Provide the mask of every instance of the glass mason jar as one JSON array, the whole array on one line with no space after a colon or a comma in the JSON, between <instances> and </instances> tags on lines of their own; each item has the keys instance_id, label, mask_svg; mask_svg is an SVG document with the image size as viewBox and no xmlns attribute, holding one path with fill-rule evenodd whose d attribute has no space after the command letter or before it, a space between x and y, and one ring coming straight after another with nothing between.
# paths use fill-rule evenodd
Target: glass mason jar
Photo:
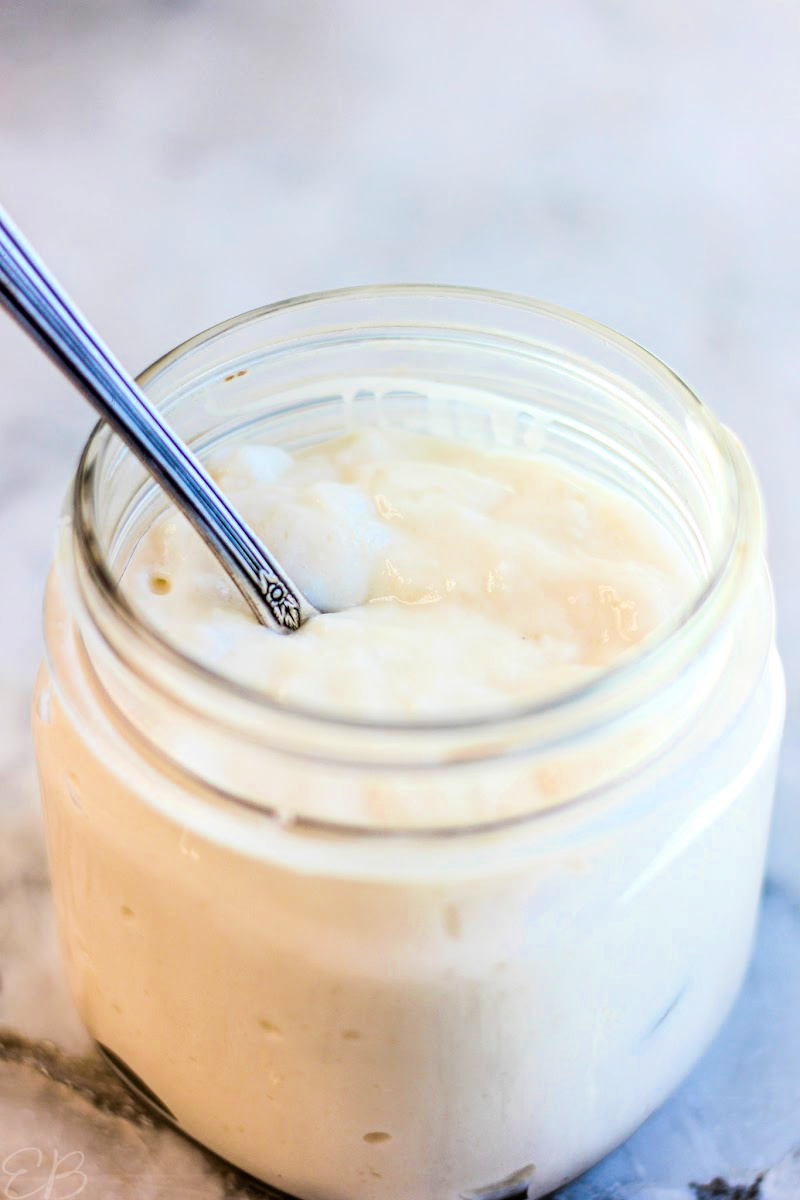
<instances>
[{"instance_id":1,"label":"glass mason jar","mask_svg":"<svg viewBox=\"0 0 800 1200\"><path fill-rule=\"evenodd\" d=\"M200 455L247 437L295 448L374 423L492 443L567 463L643 504L679 542L699 580L692 603L672 624L590 683L542 703L472 719L382 723L284 706L212 672L164 641L122 598L117 583L138 539L166 502L135 459L103 425L92 434L79 465L46 595L46 651L34 703L35 738L60 935L74 995L87 1028L118 1067L185 1132L276 1189L305 1200L430 1200L544 1194L584 1170L627 1136L680 1082L719 1028L745 972L757 913L784 705L757 487L741 448L667 368L627 340L578 316L523 299L464 289L401 286L345 291L290 301L231 320L177 348L144 373L143 386Z\"/></svg>"}]
</instances>

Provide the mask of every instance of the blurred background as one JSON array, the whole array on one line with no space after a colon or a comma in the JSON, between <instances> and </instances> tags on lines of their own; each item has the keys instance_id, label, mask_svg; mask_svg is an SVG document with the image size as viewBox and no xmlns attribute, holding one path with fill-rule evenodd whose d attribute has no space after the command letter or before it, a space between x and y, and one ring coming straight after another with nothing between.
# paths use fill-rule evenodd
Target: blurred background
<instances>
[{"instance_id":1,"label":"blurred background","mask_svg":"<svg viewBox=\"0 0 800 1200\"><path fill-rule=\"evenodd\" d=\"M800 409L797 384L800 317L800 5L790 0L224 0L0 0L0 198L126 364L137 372L172 345L227 316L302 292L365 282L418 281L461 283L519 291L583 311L631 336L669 363L743 440L757 467L767 501L781 640L789 678L790 712L772 872L796 877L800 768ZM28 736L28 698L38 655L40 595L58 512L77 454L93 420L90 411L8 320L0 328L0 779L4 799L33 797Z\"/></svg>"}]
</instances>

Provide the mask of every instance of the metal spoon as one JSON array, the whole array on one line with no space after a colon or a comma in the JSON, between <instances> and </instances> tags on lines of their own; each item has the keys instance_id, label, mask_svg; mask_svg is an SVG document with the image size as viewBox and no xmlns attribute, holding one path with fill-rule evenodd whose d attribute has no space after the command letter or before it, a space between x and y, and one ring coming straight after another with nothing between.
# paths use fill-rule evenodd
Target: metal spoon
<instances>
[{"instance_id":1,"label":"metal spoon","mask_svg":"<svg viewBox=\"0 0 800 1200\"><path fill-rule=\"evenodd\" d=\"M0 207L0 303L39 344L73 384L78 387L166 491L210 547L261 623L283 632L292 632L317 612L218 489L199 461L164 421L49 273Z\"/></svg>"}]
</instances>

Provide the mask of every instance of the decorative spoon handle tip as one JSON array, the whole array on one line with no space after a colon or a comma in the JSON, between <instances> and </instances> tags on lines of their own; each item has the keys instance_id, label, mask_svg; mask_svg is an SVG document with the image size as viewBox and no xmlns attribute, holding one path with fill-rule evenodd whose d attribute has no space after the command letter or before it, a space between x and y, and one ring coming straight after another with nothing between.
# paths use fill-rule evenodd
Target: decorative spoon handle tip
<instances>
[{"instance_id":1,"label":"decorative spoon handle tip","mask_svg":"<svg viewBox=\"0 0 800 1200\"><path fill-rule=\"evenodd\" d=\"M195 455L166 424L133 379L120 364L50 274L0 206L0 302L88 400L154 476L213 551L261 623L281 632L293 632L317 612L222 494Z\"/></svg>"}]
</instances>

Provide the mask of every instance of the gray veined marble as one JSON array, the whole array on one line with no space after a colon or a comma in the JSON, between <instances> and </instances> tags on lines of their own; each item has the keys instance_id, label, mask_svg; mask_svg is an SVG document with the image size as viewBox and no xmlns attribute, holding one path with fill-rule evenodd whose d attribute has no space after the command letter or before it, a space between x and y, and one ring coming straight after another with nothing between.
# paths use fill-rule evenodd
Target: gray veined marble
<instances>
[{"instance_id":1,"label":"gray veined marble","mask_svg":"<svg viewBox=\"0 0 800 1200\"><path fill-rule=\"evenodd\" d=\"M143 365L180 340L228 315L286 296L320 288L387 279L468 283L526 292L587 312L648 346L678 370L744 440L760 474L766 498L789 712L769 873L754 956L745 987L722 1033L679 1092L618 1151L560 1195L570 1200L800 1200L800 811L800 596L797 355L800 303L799 6L782 0L567 0L551 5L505 0L486 5L460 0L295 0L166 1L6 0L0 7L0 156L3 202L126 362ZM0 331L0 983L0 1197L184 1200L249 1197L252 1186L139 1108L95 1055L73 1012L57 954L28 728L28 700L40 650L39 601L64 489L91 418L7 321Z\"/></svg>"}]
</instances>

